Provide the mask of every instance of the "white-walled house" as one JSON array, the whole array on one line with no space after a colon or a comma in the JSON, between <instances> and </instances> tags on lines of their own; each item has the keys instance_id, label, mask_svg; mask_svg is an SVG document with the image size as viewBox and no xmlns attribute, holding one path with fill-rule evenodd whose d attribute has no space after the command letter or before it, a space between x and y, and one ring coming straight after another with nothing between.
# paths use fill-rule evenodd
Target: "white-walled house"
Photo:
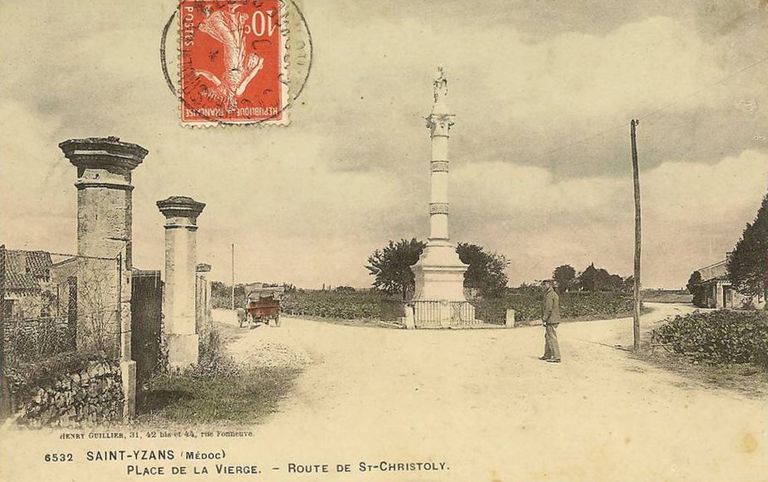
<instances>
[{"instance_id":1,"label":"white-walled house","mask_svg":"<svg viewBox=\"0 0 768 482\"><path fill-rule=\"evenodd\" d=\"M753 297L742 294L733 288L729 279L727 267L730 254L729 252L726 259L704 267L697 270L701 275L701 279L700 286L703 291L703 299L700 307L707 308L731 308L735 309L760 308L764 306L765 302L761 297Z\"/></svg>"}]
</instances>

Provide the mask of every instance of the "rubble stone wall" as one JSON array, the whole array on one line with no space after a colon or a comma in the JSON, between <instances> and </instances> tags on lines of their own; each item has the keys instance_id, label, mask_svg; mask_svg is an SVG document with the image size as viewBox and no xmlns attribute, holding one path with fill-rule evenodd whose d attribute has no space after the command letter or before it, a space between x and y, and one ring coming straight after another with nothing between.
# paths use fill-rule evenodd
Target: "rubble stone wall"
<instances>
[{"instance_id":1,"label":"rubble stone wall","mask_svg":"<svg viewBox=\"0 0 768 482\"><path fill-rule=\"evenodd\" d=\"M62 427L73 427L121 420L123 411L123 398L121 374L118 360L103 359L95 357L84 357L76 353L70 353L47 360L37 364L26 364L7 372L18 424L36 428L45 426Z\"/></svg>"}]
</instances>

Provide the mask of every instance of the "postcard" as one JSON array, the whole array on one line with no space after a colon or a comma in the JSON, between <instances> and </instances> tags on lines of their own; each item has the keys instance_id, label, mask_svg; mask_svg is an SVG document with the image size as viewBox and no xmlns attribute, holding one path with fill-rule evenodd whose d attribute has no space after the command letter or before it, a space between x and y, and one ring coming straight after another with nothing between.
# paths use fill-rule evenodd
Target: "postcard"
<instances>
[{"instance_id":1,"label":"postcard","mask_svg":"<svg viewBox=\"0 0 768 482\"><path fill-rule=\"evenodd\" d=\"M103 2L5 0L0 7L3 30L0 146L0 481L156 480L558 482L768 482L768 181L768 2L761 0L562 2L519 0L381 2L370 0L145 0Z\"/></svg>"}]
</instances>

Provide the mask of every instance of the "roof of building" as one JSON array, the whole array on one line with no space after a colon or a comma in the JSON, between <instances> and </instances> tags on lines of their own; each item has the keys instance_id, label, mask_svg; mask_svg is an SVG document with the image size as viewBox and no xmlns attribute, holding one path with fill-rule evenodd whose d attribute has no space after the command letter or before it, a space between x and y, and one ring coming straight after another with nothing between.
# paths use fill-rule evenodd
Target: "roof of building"
<instances>
[{"instance_id":1,"label":"roof of building","mask_svg":"<svg viewBox=\"0 0 768 482\"><path fill-rule=\"evenodd\" d=\"M52 264L51 254L49 252L39 251L28 251L26 254L26 266L27 274L38 277L50 277L50 268Z\"/></svg>"},{"instance_id":2,"label":"roof of building","mask_svg":"<svg viewBox=\"0 0 768 482\"><path fill-rule=\"evenodd\" d=\"M50 274L50 267L53 265L50 252L40 251L6 250L6 273L5 288L9 290L40 290L39 280L42 278L49 278Z\"/></svg>"},{"instance_id":3,"label":"roof of building","mask_svg":"<svg viewBox=\"0 0 768 482\"><path fill-rule=\"evenodd\" d=\"M37 280L32 276L27 274L10 272L6 272L5 287L6 290L25 291L39 291L41 288Z\"/></svg>"},{"instance_id":4,"label":"roof of building","mask_svg":"<svg viewBox=\"0 0 768 482\"><path fill-rule=\"evenodd\" d=\"M727 260L723 260L705 267L701 268L697 270L701 274L702 282L726 278L728 274L727 267Z\"/></svg>"}]
</instances>

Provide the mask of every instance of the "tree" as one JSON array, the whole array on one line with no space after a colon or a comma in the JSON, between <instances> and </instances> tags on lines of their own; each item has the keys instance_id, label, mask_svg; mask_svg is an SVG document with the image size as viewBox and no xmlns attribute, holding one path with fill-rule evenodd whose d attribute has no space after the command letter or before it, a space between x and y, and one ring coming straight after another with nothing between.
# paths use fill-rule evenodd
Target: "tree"
<instances>
[{"instance_id":1,"label":"tree","mask_svg":"<svg viewBox=\"0 0 768 482\"><path fill-rule=\"evenodd\" d=\"M768 297L768 194L763 199L761 206L753 223L747 223L741 237L728 261L728 275L732 285L736 290L746 295Z\"/></svg>"},{"instance_id":2,"label":"tree","mask_svg":"<svg viewBox=\"0 0 768 482\"><path fill-rule=\"evenodd\" d=\"M599 283L598 278L600 277L598 269L594 265L592 262L584 271L580 273L577 279L577 283L580 289L586 291L598 291L598 287Z\"/></svg>"},{"instance_id":3,"label":"tree","mask_svg":"<svg viewBox=\"0 0 768 482\"><path fill-rule=\"evenodd\" d=\"M366 267L371 275L375 277L372 284L375 289L391 294L400 293L406 301L415 288L415 281L411 266L417 262L427 244L414 238L409 241L403 238L396 243L391 240L384 249L378 249L368 257L368 263ZM507 285L507 278L505 270L509 263L503 255L491 252L486 252L483 247L468 243L459 243L456 250L461 261L469 266L464 276L464 287L477 289L479 294L484 297L494 297L502 295Z\"/></svg>"},{"instance_id":4,"label":"tree","mask_svg":"<svg viewBox=\"0 0 768 482\"><path fill-rule=\"evenodd\" d=\"M609 291L624 291L624 279L620 275L614 274L609 274L608 278L605 281L604 290Z\"/></svg>"},{"instance_id":5,"label":"tree","mask_svg":"<svg viewBox=\"0 0 768 482\"><path fill-rule=\"evenodd\" d=\"M631 275L623 279L622 286L622 291L626 293L632 293L634 289L634 277L635 276Z\"/></svg>"},{"instance_id":6,"label":"tree","mask_svg":"<svg viewBox=\"0 0 768 482\"><path fill-rule=\"evenodd\" d=\"M579 289L586 291L622 291L624 288L624 279L620 276L615 274L611 274L606 270L602 268L596 268L592 262L577 278L576 283Z\"/></svg>"},{"instance_id":7,"label":"tree","mask_svg":"<svg viewBox=\"0 0 768 482\"><path fill-rule=\"evenodd\" d=\"M694 271L690 276L686 286L689 292L689 293L693 295L693 299L692 301L695 306L702 306L704 301L704 292L701 285L702 279L702 274L698 271Z\"/></svg>"},{"instance_id":8,"label":"tree","mask_svg":"<svg viewBox=\"0 0 768 482\"><path fill-rule=\"evenodd\" d=\"M426 246L424 242L412 238L411 240L402 239L396 243L391 240L385 248L376 250L368 258L368 264L366 268L374 278L373 287L390 294L401 293L403 300L407 300L415 285L414 275L410 267L415 264Z\"/></svg>"},{"instance_id":9,"label":"tree","mask_svg":"<svg viewBox=\"0 0 768 482\"><path fill-rule=\"evenodd\" d=\"M509 263L504 256L493 252L486 252L483 247L474 244L464 243L458 243L456 251L461 261L469 266L464 276L464 287L476 289L482 297L488 298L501 296L506 288L508 280L505 270Z\"/></svg>"},{"instance_id":10,"label":"tree","mask_svg":"<svg viewBox=\"0 0 768 482\"><path fill-rule=\"evenodd\" d=\"M566 264L556 267L552 273L552 277L555 281L562 292L566 292L573 288L576 277L576 270L571 266Z\"/></svg>"}]
</instances>

